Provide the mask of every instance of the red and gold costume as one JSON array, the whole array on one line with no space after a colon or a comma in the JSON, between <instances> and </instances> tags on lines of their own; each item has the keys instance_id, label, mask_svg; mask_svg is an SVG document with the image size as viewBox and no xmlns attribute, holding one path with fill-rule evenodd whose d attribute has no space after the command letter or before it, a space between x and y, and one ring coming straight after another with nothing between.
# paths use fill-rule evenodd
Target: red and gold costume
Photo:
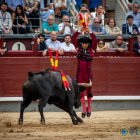
<instances>
[{"instance_id":1,"label":"red and gold costume","mask_svg":"<svg viewBox=\"0 0 140 140\"><path fill-rule=\"evenodd\" d=\"M97 45L97 40L94 34L93 34L89 36L91 37L90 38L85 36L80 38L78 41L78 43L77 48L78 46L77 54L78 64L77 68L76 79L78 83L88 83L93 80L92 75L92 62L94 55L94 51L92 50L95 50ZM83 111L82 115L87 113L88 118L89 117L91 113L91 97L93 96L91 91L91 87L87 87L85 91L80 94L82 107L82 113ZM88 43L88 47L87 48L83 48L82 44L80 43ZM85 97L83 96L87 96L88 106L86 107L85 101ZM77 38L79 34L80 33L76 33L76 35L74 35L74 37L77 41Z\"/></svg>"}]
</instances>

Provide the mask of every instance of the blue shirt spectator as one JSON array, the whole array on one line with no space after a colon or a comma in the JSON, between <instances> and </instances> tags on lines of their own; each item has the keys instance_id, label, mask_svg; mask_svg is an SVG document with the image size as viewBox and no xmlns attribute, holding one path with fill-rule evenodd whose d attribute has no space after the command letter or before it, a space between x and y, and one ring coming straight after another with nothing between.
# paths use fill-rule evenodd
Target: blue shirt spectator
<instances>
[{"instance_id":1,"label":"blue shirt spectator","mask_svg":"<svg viewBox=\"0 0 140 140\"><path fill-rule=\"evenodd\" d=\"M95 35L98 34L106 34L104 27L101 25L101 22L99 18L97 17L95 17L93 24L92 23L89 27L91 33L92 31Z\"/></svg>"},{"instance_id":2,"label":"blue shirt spectator","mask_svg":"<svg viewBox=\"0 0 140 140\"><path fill-rule=\"evenodd\" d=\"M53 15L54 14L53 5L51 2L50 5L46 6L44 0L41 0L40 5L40 10L41 8L40 13L40 14L42 21L47 21L47 20L49 16L49 15Z\"/></svg>"},{"instance_id":3,"label":"blue shirt spectator","mask_svg":"<svg viewBox=\"0 0 140 140\"><path fill-rule=\"evenodd\" d=\"M132 15L134 19L133 21L135 25L136 24L138 28L140 25L140 14L138 10L139 7L138 4L134 4L133 6L133 10L127 13L126 18L128 15Z\"/></svg>"},{"instance_id":4,"label":"blue shirt spectator","mask_svg":"<svg viewBox=\"0 0 140 140\"><path fill-rule=\"evenodd\" d=\"M24 0L5 0L5 1L8 5L9 10L13 12L15 12L16 7L17 5L21 5L24 6Z\"/></svg>"},{"instance_id":5,"label":"blue shirt spectator","mask_svg":"<svg viewBox=\"0 0 140 140\"><path fill-rule=\"evenodd\" d=\"M45 41L48 47L49 48L53 51L58 51L56 50L60 51L61 47L61 45L60 41L57 40L57 35L58 33L54 31L53 30L50 34L50 38Z\"/></svg>"}]
</instances>

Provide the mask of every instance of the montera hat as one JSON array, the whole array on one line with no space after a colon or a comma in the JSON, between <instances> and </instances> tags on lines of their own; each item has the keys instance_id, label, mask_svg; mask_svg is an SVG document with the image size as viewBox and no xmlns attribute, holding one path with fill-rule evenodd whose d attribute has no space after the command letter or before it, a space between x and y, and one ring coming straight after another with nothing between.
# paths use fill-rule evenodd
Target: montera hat
<instances>
[{"instance_id":1,"label":"montera hat","mask_svg":"<svg viewBox=\"0 0 140 140\"><path fill-rule=\"evenodd\" d=\"M92 40L90 36L88 35L83 35L85 36L81 36L78 40L79 43L92 43Z\"/></svg>"}]
</instances>

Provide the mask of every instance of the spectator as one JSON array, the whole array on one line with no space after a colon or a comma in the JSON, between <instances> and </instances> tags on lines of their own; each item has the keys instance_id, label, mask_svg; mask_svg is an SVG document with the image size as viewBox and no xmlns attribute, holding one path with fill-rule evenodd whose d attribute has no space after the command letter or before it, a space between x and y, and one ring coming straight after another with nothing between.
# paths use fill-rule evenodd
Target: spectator
<instances>
[{"instance_id":1,"label":"spectator","mask_svg":"<svg viewBox=\"0 0 140 140\"><path fill-rule=\"evenodd\" d=\"M7 3L3 3L1 4L0 19L0 34L10 34L12 27L12 21L11 16L9 12L7 12Z\"/></svg>"},{"instance_id":2,"label":"spectator","mask_svg":"<svg viewBox=\"0 0 140 140\"><path fill-rule=\"evenodd\" d=\"M51 51L57 51L58 50L60 54L64 54L63 53L61 49L61 45L60 41L57 40L57 35L59 34L55 31L52 31L50 34L50 38L45 41L48 46L49 49L50 47Z\"/></svg>"},{"instance_id":3,"label":"spectator","mask_svg":"<svg viewBox=\"0 0 140 140\"><path fill-rule=\"evenodd\" d=\"M53 0L54 7L55 15L59 16L68 15L67 6L67 0Z\"/></svg>"},{"instance_id":4,"label":"spectator","mask_svg":"<svg viewBox=\"0 0 140 140\"><path fill-rule=\"evenodd\" d=\"M133 47L134 52L140 56L140 34L137 36L137 40L138 41L134 42L134 49Z\"/></svg>"},{"instance_id":5,"label":"spectator","mask_svg":"<svg viewBox=\"0 0 140 140\"><path fill-rule=\"evenodd\" d=\"M48 17L50 16L48 15L54 15L53 4L54 3L50 3L50 5L47 5L47 1L45 0L41 0L40 5L40 16L43 22L46 21L47 21Z\"/></svg>"},{"instance_id":6,"label":"spectator","mask_svg":"<svg viewBox=\"0 0 140 140\"><path fill-rule=\"evenodd\" d=\"M140 0L132 0L132 2L127 4L129 5L128 6L131 11L133 7L133 4L138 4L139 8L140 8Z\"/></svg>"},{"instance_id":7,"label":"spectator","mask_svg":"<svg viewBox=\"0 0 140 140\"><path fill-rule=\"evenodd\" d=\"M102 5L100 5L96 7L95 12L91 12L92 18L91 23L93 21L95 17L98 17L99 18L102 25L104 26L104 16L105 12Z\"/></svg>"},{"instance_id":8,"label":"spectator","mask_svg":"<svg viewBox=\"0 0 140 140\"><path fill-rule=\"evenodd\" d=\"M67 34L73 34L74 32L74 24L70 23L70 20L68 15L63 15L62 20L63 22L58 25L59 31L59 33L64 35Z\"/></svg>"},{"instance_id":9,"label":"spectator","mask_svg":"<svg viewBox=\"0 0 140 140\"><path fill-rule=\"evenodd\" d=\"M42 25L42 32L46 34L50 34L53 30L54 31L58 32L58 30L59 32L58 25L54 23L54 16L50 15L48 18L47 22L43 22Z\"/></svg>"},{"instance_id":10,"label":"spectator","mask_svg":"<svg viewBox=\"0 0 140 140\"><path fill-rule=\"evenodd\" d=\"M129 16L127 15L132 15L133 17L133 21L135 25L137 25L138 28L140 25L140 14L138 10L138 4L133 4L133 8L132 11L128 12L126 16L127 17Z\"/></svg>"},{"instance_id":11,"label":"spectator","mask_svg":"<svg viewBox=\"0 0 140 140\"><path fill-rule=\"evenodd\" d=\"M32 27L33 32L36 33L40 32L39 25L39 19L40 15L38 7L38 2L35 0L25 0L25 5L24 9L25 9L27 15L28 21L31 21Z\"/></svg>"},{"instance_id":12,"label":"spectator","mask_svg":"<svg viewBox=\"0 0 140 140\"><path fill-rule=\"evenodd\" d=\"M97 47L96 51L99 52L104 52L109 50L107 49L109 49L107 45L106 45L104 40L100 39L97 45Z\"/></svg>"},{"instance_id":13,"label":"spectator","mask_svg":"<svg viewBox=\"0 0 140 140\"><path fill-rule=\"evenodd\" d=\"M76 16L78 12L77 13L76 6L76 1L74 0L67 0L67 10L69 14L69 15L74 16Z\"/></svg>"},{"instance_id":14,"label":"spectator","mask_svg":"<svg viewBox=\"0 0 140 140\"><path fill-rule=\"evenodd\" d=\"M130 15L126 18L126 24L123 24L122 27L122 34L127 34L131 35L134 34L138 34L138 30L137 25L133 24L133 17L134 16Z\"/></svg>"},{"instance_id":15,"label":"spectator","mask_svg":"<svg viewBox=\"0 0 140 140\"><path fill-rule=\"evenodd\" d=\"M127 51L128 49L126 42L123 41L123 36L121 35L117 35L116 38L116 40L112 42L110 42L109 49L110 50L112 51L123 52Z\"/></svg>"},{"instance_id":16,"label":"spectator","mask_svg":"<svg viewBox=\"0 0 140 140\"><path fill-rule=\"evenodd\" d=\"M71 43L71 35L70 34L66 34L64 38L64 41L66 42L61 43L61 48L63 52L76 52L75 46Z\"/></svg>"},{"instance_id":17,"label":"spectator","mask_svg":"<svg viewBox=\"0 0 140 140\"><path fill-rule=\"evenodd\" d=\"M95 17L94 20L93 24L89 26L91 32L92 32L96 35L98 35L101 34L99 35L104 34L106 33L103 26L102 27L101 22L99 18L97 17Z\"/></svg>"},{"instance_id":18,"label":"spectator","mask_svg":"<svg viewBox=\"0 0 140 140\"><path fill-rule=\"evenodd\" d=\"M8 13L9 11L12 15L13 12L15 12L17 5L21 5L24 6L24 0L5 0L6 3L7 1L8 7Z\"/></svg>"},{"instance_id":19,"label":"spectator","mask_svg":"<svg viewBox=\"0 0 140 140\"><path fill-rule=\"evenodd\" d=\"M42 54L44 57L47 53L48 47L45 41L45 35L43 34L39 34L38 37L37 41L38 47L38 51L43 51Z\"/></svg>"},{"instance_id":20,"label":"spectator","mask_svg":"<svg viewBox=\"0 0 140 140\"><path fill-rule=\"evenodd\" d=\"M18 5L16 8L15 14L14 12L12 15L13 28L11 29L13 29L13 33L16 34L25 34L26 32L26 24L28 24L28 20L26 16L26 15L23 10L23 6L22 5Z\"/></svg>"},{"instance_id":21,"label":"spectator","mask_svg":"<svg viewBox=\"0 0 140 140\"><path fill-rule=\"evenodd\" d=\"M80 27L82 28L83 26L82 22L81 24L80 15L81 15L83 19L86 26L89 26L90 22L90 20L92 17L92 15L90 13L88 8L86 4L82 4L82 5L79 12L75 18L76 19L78 19L78 23L79 27Z\"/></svg>"},{"instance_id":22,"label":"spectator","mask_svg":"<svg viewBox=\"0 0 140 140\"><path fill-rule=\"evenodd\" d=\"M107 34L110 35L115 35L122 34L122 32L119 27L116 26L116 23L114 18L110 18L107 23L107 25L105 25L105 29Z\"/></svg>"}]
</instances>

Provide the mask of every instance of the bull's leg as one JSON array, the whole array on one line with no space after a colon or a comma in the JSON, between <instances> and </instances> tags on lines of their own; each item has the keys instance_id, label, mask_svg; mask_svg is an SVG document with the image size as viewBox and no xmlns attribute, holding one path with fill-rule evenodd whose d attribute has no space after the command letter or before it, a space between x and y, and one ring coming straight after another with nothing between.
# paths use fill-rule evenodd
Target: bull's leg
<instances>
[{"instance_id":1,"label":"bull's leg","mask_svg":"<svg viewBox=\"0 0 140 140\"><path fill-rule=\"evenodd\" d=\"M43 109L46 105L46 101L42 99L39 100L38 108L40 113L41 118L41 122L40 120L41 124L45 125L45 120L43 112Z\"/></svg>"},{"instance_id":2,"label":"bull's leg","mask_svg":"<svg viewBox=\"0 0 140 140\"><path fill-rule=\"evenodd\" d=\"M19 121L18 119L18 124L21 125L23 124L23 114L25 109L31 102L31 100L23 100L21 103L20 114Z\"/></svg>"},{"instance_id":3,"label":"bull's leg","mask_svg":"<svg viewBox=\"0 0 140 140\"><path fill-rule=\"evenodd\" d=\"M66 104L61 105L59 104L55 104L55 107L56 105L59 109L60 108L69 114L74 125L77 125L78 124L78 120L76 118L75 120L73 109L73 105L68 104L70 105Z\"/></svg>"},{"instance_id":4,"label":"bull's leg","mask_svg":"<svg viewBox=\"0 0 140 140\"><path fill-rule=\"evenodd\" d=\"M68 111L68 112L71 118L74 125L77 125L78 124L78 120L74 118L76 117L75 116L73 110L74 109Z\"/></svg>"},{"instance_id":5,"label":"bull's leg","mask_svg":"<svg viewBox=\"0 0 140 140\"><path fill-rule=\"evenodd\" d=\"M83 123L85 122L81 119L81 118L77 116L76 112L73 110L73 113L78 122Z\"/></svg>"}]
</instances>

